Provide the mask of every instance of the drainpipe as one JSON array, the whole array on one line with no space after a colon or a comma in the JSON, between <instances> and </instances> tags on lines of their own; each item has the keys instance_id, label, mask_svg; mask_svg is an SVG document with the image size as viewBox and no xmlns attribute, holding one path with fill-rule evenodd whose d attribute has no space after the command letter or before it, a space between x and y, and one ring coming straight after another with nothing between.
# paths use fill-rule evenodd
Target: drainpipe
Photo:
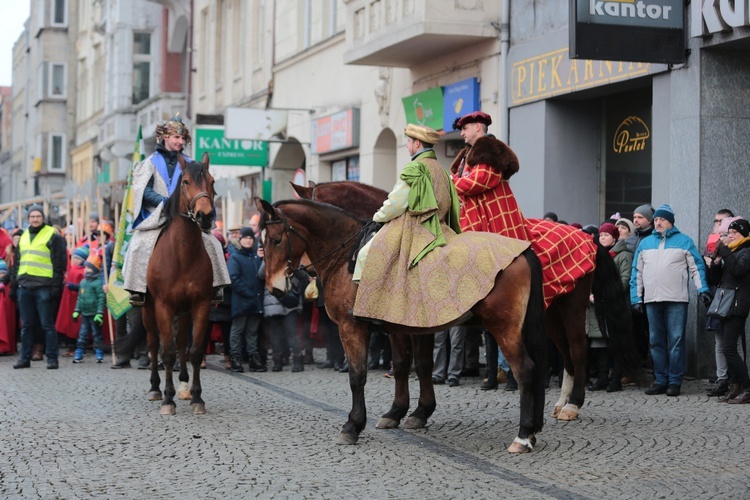
<instances>
[{"instance_id":1,"label":"drainpipe","mask_svg":"<svg viewBox=\"0 0 750 500\"><path fill-rule=\"evenodd\" d=\"M500 50L500 70L499 79L501 88L499 93L500 115L500 124L499 138L507 144L509 136L509 129L508 124L509 120L508 91L507 87L509 80L507 72L507 61L510 38L510 0L501 0Z\"/></svg>"}]
</instances>

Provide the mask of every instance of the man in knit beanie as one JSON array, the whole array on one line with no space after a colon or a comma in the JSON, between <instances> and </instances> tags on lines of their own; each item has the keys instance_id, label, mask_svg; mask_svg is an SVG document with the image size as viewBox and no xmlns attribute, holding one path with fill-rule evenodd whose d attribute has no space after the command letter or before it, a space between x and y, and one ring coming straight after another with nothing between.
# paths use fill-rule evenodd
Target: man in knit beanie
<instances>
[{"instance_id":1,"label":"man in knit beanie","mask_svg":"<svg viewBox=\"0 0 750 500\"><path fill-rule=\"evenodd\" d=\"M685 333L689 299L688 281L692 280L701 301L707 308L711 301L703 257L690 237L681 233L674 225L675 213L669 205L665 204L653 212L654 232L640 243L634 255L633 271L630 279L631 301L635 310L645 310L648 318L650 348L654 366L654 383L644 392L648 395L665 394L679 397L686 364Z\"/></svg>"},{"instance_id":2,"label":"man in knit beanie","mask_svg":"<svg viewBox=\"0 0 750 500\"><path fill-rule=\"evenodd\" d=\"M626 241L627 250L634 254L638 246L642 240L650 235L653 230L652 221L654 217L654 208L649 204L637 206L633 213L633 221L634 229Z\"/></svg>"}]
</instances>

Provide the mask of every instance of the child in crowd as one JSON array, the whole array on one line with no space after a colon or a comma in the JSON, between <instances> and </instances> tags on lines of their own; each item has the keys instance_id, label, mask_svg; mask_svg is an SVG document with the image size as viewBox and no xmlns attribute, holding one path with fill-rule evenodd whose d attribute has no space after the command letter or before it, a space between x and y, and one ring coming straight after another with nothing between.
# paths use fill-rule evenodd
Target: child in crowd
<instances>
[{"instance_id":1,"label":"child in crowd","mask_svg":"<svg viewBox=\"0 0 750 500\"><path fill-rule=\"evenodd\" d=\"M88 244L75 249L71 255L66 276L66 282L62 292L55 325L55 330L68 339L66 343L69 346L67 351L61 354L64 357L73 357L75 354L75 347L79 334L80 326L78 323L71 320L71 315L75 310L78 297L78 293L79 285L84 276L84 264L89 255L89 249Z\"/></svg>"},{"instance_id":2,"label":"child in crowd","mask_svg":"<svg viewBox=\"0 0 750 500\"><path fill-rule=\"evenodd\" d=\"M72 318L77 321L81 317L81 324L73 363L82 363L90 332L93 332L95 355L98 364L103 362L103 338L101 328L105 310L105 295L102 285L100 275L101 258L93 253L86 262L84 278L80 284L77 303Z\"/></svg>"}]
</instances>

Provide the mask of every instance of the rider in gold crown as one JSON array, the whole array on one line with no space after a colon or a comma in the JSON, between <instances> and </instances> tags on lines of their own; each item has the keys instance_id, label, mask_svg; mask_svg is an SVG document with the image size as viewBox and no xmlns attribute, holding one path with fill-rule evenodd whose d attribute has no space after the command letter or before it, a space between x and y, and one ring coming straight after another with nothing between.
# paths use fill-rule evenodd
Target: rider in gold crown
<instances>
[{"instance_id":1,"label":"rider in gold crown","mask_svg":"<svg viewBox=\"0 0 750 500\"><path fill-rule=\"evenodd\" d=\"M177 188L182 171L177 156L182 155L186 162L193 161L182 152L185 145L191 142L189 130L178 114L170 120L157 125L155 134L157 142L156 151L143 161L133 166L132 187L134 204L133 211L136 217L133 226L134 231L130 241L123 268L124 288L130 292L130 303L135 306L143 306L147 289L146 276L150 257L165 221L163 210L164 204ZM216 238L204 232L202 236L206 251L212 263L214 295L212 299L212 303L220 303L223 298L223 287L231 284L222 249Z\"/></svg>"}]
</instances>

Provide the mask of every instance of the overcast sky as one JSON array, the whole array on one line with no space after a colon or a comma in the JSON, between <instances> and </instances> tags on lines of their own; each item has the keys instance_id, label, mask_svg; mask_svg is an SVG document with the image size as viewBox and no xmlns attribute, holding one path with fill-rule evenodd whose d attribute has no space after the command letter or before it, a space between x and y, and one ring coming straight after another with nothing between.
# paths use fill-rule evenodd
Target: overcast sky
<instances>
[{"instance_id":1,"label":"overcast sky","mask_svg":"<svg viewBox=\"0 0 750 500\"><path fill-rule=\"evenodd\" d=\"M0 8L0 86L10 86L12 82L12 62L13 58L12 53L14 44L23 30L23 24L29 16L30 10L30 0L0 0L1 7Z\"/></svg>"}]
</instances>

